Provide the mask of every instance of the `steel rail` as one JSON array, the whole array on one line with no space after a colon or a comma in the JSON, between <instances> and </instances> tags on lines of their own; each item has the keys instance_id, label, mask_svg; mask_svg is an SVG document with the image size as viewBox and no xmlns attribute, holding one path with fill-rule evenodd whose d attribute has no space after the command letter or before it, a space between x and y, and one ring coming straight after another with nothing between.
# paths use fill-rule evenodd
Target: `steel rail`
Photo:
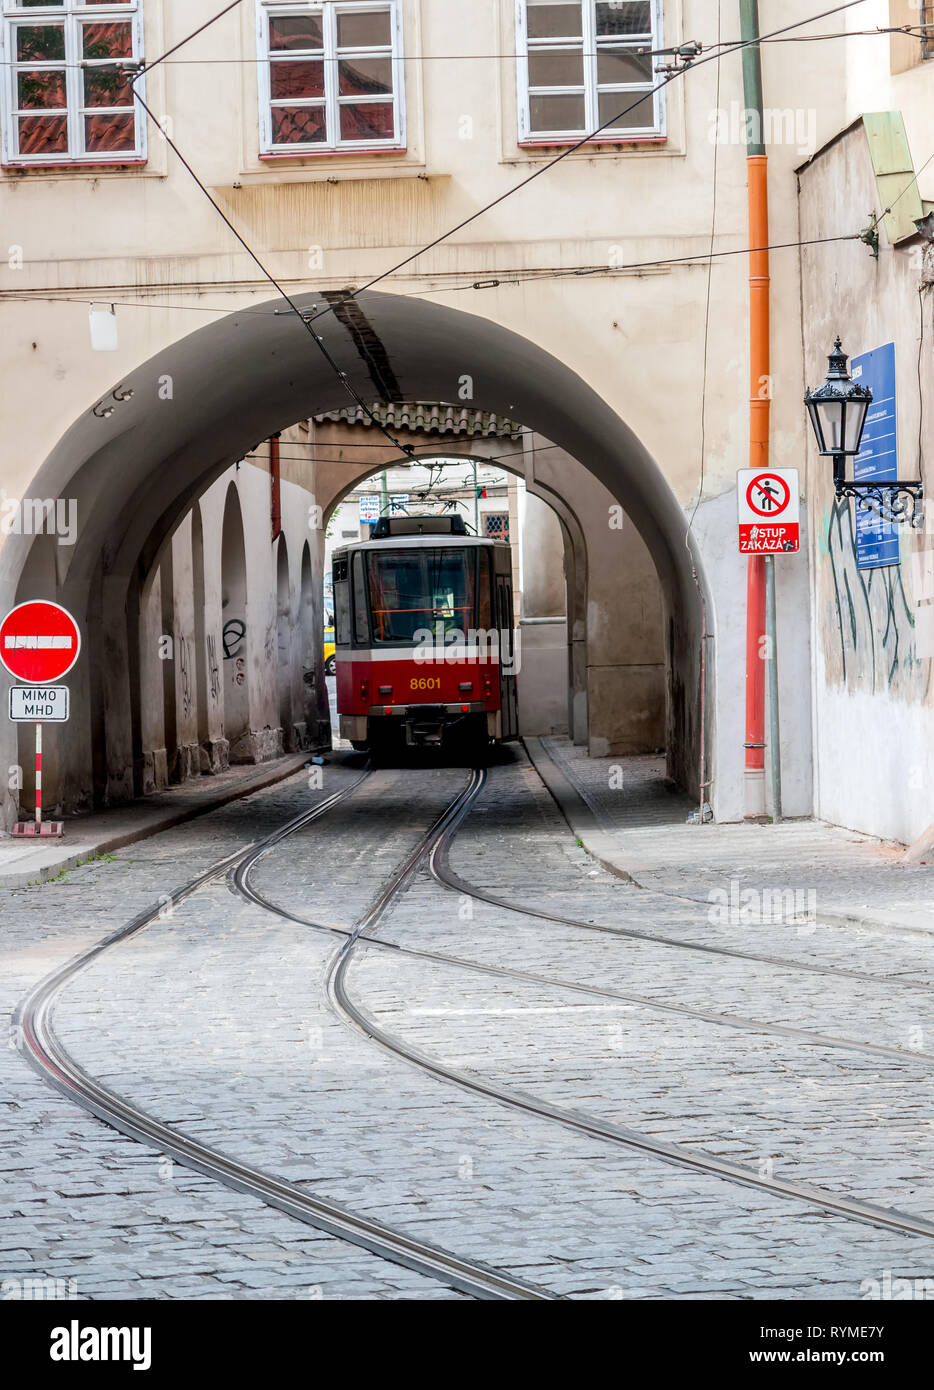
<instances>
[{"instance_id":1,"label":"steel rail","mask_svg":"<svg viewBox=\"0 0 934 1390\"><path fill-rule=\"evenodd\" d=\"M253 1196L300 1221L474 1297L485 1300L546 1300L555 1295L476 1262L406 1236L393 1228L357 1215L334 1203L310 1196L300 1187L203 1144L135 1106L91 1077L72 1057L54 1032L51 1015L64 988L109 950L143 931L165 912L165 902L148 909L86 951L57 968L35 986L14 1013L13 1024L17 1044L35 1070L60 1093L124 1135L155 1148L182 1164L237 1191ZM247 861L254 862L283 840L323 816L352 793L371 773L366 770L360 778L307 812L301 813L261 841L222 859L170 895L171 906L178 905L206 885Z\"/></svg>"},{"instance_id":2,"label":"steel rail","mask_svg":"<svg viewBox=\"0 0 934 1390\"><path fill-rule=\"evenodd\" d=\"M434 846L429 857L430 870L435 880L450 890L507 911L560 925L601 934L710 955L721 956L779 967L787 970L854 980L884 987L931 992L931 983L909 977L885 977L841 967L822 965L704 943L684 941L664 935L628 928L592 923L515 903L488 892L464 879L450 865L450 848L460 823L471 808L464 806L457 825L451 825ZM665 897L697 906L698 900L669 893L659 893Z\"/></svg>"},{"instance_id":3,"label":"steel rail","mask_svg":"<svg viewBox=\"0 0 934 1390\"><path fill-rule=\"evenodd\" d=\"M368 1038L388 1052L455 1086L497 1101L536 1118L554 1121L565 1127L636 1150L673 1165L720 1178L825 1211L831 1215L908 1234L934 1238L934 1222L894 1209L884 1208L807 1184L758 1175L741 1165L685 1146L657 1140L650 1135L554 1104L500 1084L463 1069L452 1067L412 1046L385 1029L352 1000L347 989L346 975L356 949L367 933L375 931L389 906L425 857L431 859L439 842L448 842L486 782L486 769L477 769L469 783L392 878L356 928L335 953L327 974L328 992L338 1012Z\"/></svg>"},{"instance_id":4,"label":"steel rail","mask_svg":"<svg viewBox=\"0 0 934 1390\"><path fill-rule=\"evenodd\" d=\"M907 1050L886 1044L872 1043L736 1014L705 1010L653 998L645 995L489 963L379 937L359 936L357 942L360 946L483 974L636 1005L655 1011L683 1016L705 1023L739 1030L773 1035L818 1048L860 1052L904 1063L934 1063L934 1054L918 1049ZM255 905L287 921L347 940L354 935L354 928L323 923L302 915L261 893L251 882L252 868L276 846L271 845L234 866L231 876L234 887ZM463 891L476 895L476 891L466 885ZM418 858L425 855L424 847Z\"/></svg>"}]
</instances>

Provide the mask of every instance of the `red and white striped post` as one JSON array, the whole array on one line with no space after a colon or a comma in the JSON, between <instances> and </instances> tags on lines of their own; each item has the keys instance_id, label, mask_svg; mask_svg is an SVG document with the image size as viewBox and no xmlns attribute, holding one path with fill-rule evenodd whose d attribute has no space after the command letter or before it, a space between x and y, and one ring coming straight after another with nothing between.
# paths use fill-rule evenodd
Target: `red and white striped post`
<instances>
[{"instance_id":1,"label":"red and white striped post","mask_svg":"<svg viewBox=\"0 0 934 1390\"><path fill-rule=\"evenodd\" d=\"M36 723L36 762L35 785L35 820L37 834L41 833L42 817L42 723Z\"/></svg>"}]
</instances>

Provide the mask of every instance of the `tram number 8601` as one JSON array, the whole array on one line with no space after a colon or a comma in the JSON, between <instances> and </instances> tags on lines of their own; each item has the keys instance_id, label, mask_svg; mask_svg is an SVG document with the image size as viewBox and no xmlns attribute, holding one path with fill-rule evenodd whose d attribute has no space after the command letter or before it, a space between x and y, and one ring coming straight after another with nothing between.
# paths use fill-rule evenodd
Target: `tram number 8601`
<instances>
[{"instance_id":1,"label":"tram number 8601","mask_svg":"<svg viewBox=\"0 0 934 1390\"><path fill-rule=\"evenodd\" d=\"M410 690L415 691L428 691L441 689L441 682L440 678L422 678L410 680Z\"/></svg>"}]
</instances>

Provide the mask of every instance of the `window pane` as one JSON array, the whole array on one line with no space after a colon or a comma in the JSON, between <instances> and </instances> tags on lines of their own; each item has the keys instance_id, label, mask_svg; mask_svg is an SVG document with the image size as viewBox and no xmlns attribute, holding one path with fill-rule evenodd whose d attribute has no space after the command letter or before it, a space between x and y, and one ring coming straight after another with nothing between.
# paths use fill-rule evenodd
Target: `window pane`
<instances>
[{"instance_id":1,"label":"window pane","mask_svg":"<svg viewBox=\"0 0 934 1390\"><path fill-rule=\"evenodd\" d=\"M392 103L369 103L365 104L342 104L340 108L341 140L364 140L389 139L394 136L394 111Z\"/></svg>"},{"instance_id":2,"label":"window pane","mask_svg":"<svg viewBox=\"0 0 934 1390\"><path fill-rule=\"evenodd\" d=\"M307 107L272 107L272 138L274 144L299 144L324 142L326 137L326 115L324 105Z\"/></svg>"},{"instance_id":3,"label":"window pane","mask_svg":"<svg viewBox=\"0 0 934 1390\"><path fill-rule=\"evenodd\" d=\"M269 43L271 51L292 50L319 50L323 48L322 23L320 15L302 15L269 18Z\"/></svg>"},{"instance_id":4,"label":"window pane","mask_svg":"<svg viewBox=\"0 0 934 1390\"><path fill-rule=\"evenodd\" d=\"M345 60L339 61L339 91L341 95L368 95L391 94L393 90L393 82L392 59L386 58Z\"/></svg>"},{"instance_id":5,"label":"window pane","mask_svg":"<svg viewBox=\"0 0 934 1390\"><path fill-rule=\"evenodd\" d=\"M19 151L23 155L64 154L68 152L67 116L28 116L19 118Z\"/></svg>"},{"instance_id":6,"label":"window pane","mask_svg":"<svg viewBox=\"0 0 934 1390\"><path fill-rule=\"evenodd\" d=\"M598 37L627 36L637 34L650 35L652 31L651 0L598 0L596 7L596 32Z\"/></svg>"},{"instance_id":7,"label":"window pane","mask_svg":"<svg viewBox=\"0 0 934 1390\"><path fill-rule=\"evenodd\" d=\"M584 82L584 65L582 49L543 49L529 51L529 87L569 87L582 86Z\"/></svg>"},{"instance_id":8,"label":"window pane","mask_svg":"<svg viewBox=\"0 0 934 1390\"><path fill-rule=\"evenodd\" d=\"M133 107L134 101L130 75L109 67L94 67L84 71L84 105L88 107L107 107L112 106Z\"/></svg>"},{"instance_id":9,"label":"window pane","mask_svg":"<svg viewBox=\"0 0 934 1390\"><path fill-rule=\"evenodd\" d=\"M475 552L452 549L448 550L398 551L368 554L368 564L374 644L413 641L416 633L428 629L435 633L441 624L444 634L467 632L476 622L476 573Z\"/></svg>"},{"instance_id":10,"label":"window pane","mask_svg":"<svg viewBox=\"0 0 934 1390\"><path fill-rule=\"evenodd\" d=\"M547 0L529 0L527 7L527 30L530 39L542 38L582 36L582 7L580 3L547 3Z\"/></svg>"},{"instance_id":11,"label":"window pane","mask_svg":"<svg viewBox=\"0 0 934 1390\"><path fill-rule=\"evenodd\" d=\"M599 120L601 125L613 119L614 128L626 129L643 127L654 128L656 123L654 104L654 98L649 97L637 102L637 93L617 92L613 93L600 93L599 98ZM638 104L624 116L619 115L634 102Z\"/></svg>"},{"instance_id":12,"label":"window pane","mask_svg":"<svg viewBox=\"0 0 934 1390\"><path fill-rule=\"evenodd\" d=\"M364 558L363 553L358 551L354 554L353 563L354 625L355 642L366 644L369 639L369 626L366 587L364 576Z\"/></svg>"},{"instance_id":13,"label":"window pane","mask_svg":"<svg viewBox=\"0 0 934 1390\"><path fill-rule=\"evenodd\" d=\"M64 5L64 0L14 0L18 8L28 8L32 6L42 6L45 8L54 8ZM98 0L88 0L88 3L96 3Z\"/></svg>"},{"instance_id":14,"label":"window pane","mask_svg":"<svg viewBox=\"0 0 934 1390\"><path fill-rule=\"evenodd\" d=\"M65 72L59 71L40 70L20 72L17 78L17 104L20 109L53 108L63 109L67 106Z\"/></svg>"},{"instance_id":15,"label":"window pane","mask_svg":"<svg viewBox=\"0 0 934 1390\"><path fill-rule=\"evenodd\" d=\"M16 26L16 57L18 62L65 60L65 45L64 26L59 24L37 26L27 25Z\"/></svg>"},{"instance_id":16,"label":"window pane","mask_svg":"<svg viewBox=\"0 0 934 1390\"><path fill-rule=\"evenodd\" d=\"M652 62L651 56L637 57L632 49L602 49L598 50L598 80L600 84L642 83L651 82L653 77Z\"/></svg>"},{"instance_id":17,"label":"window pane","mask_svg":"<svg viewBox=\"0 0 934 1390\"><path fill-rule=\"evenodd\" d=\"M83 25L83 56L89 59L132 58L132 26L124 21L112 23L91 23Z\"/></svg>"},{"instance_id":18,"label":"window pane","mask_svg":"<svg viewBox=\"0 0 934 1390\"><path fill-rule=\"evenodd\" d=\"M276 61L271 64L270 69L271 95L273 99L291 99L324 97L324 60L312 61Z\"/></svg>"},{"instance_id":19,"label":"window pane","mask_svg":"<svg viewBox=\"0 0 934 1390\"><path fill-rule=\"evenodd\" d=\"M133 152L135 148L135 121L132 113L111 115L93 115L85 118L85 144L87 152Z\"/></svg>"},{"instance_id":20,"label":"window pane","mask_svg":"<svg viewBox=\"0 0 934 1390\"><path fill-rule=\"evenodd\" d=\"M554 131L583 131L585 124L585 96L553 95L551 96L532 96L530 101L531 113L531 128L535 133Z\"/></svg>"},{"instance_id":21,"label":"window pane","mask_svg":"<svg viewBox=\"0 0 934 1390\"><path fill-rule=\"evenodd\" d=\"M335 640L337 646L349 646L351 639L350 602L350 587L349 578L334 583L335 623ZM346 559L343 563L345 575L347 572L347 564Z\"/></svg>"},{"instance_id":22,"label":"window pane","mask_svg":"<svg viewBox=\"0 0 934 1390\"><path fill-rule=\"evenodd\" d=\"M388 11L364 12L358 13L339 13L337 17L337 40L339 48L352 47L391 47L392 37L390 15Z\"/></svg>"}]
</instances>

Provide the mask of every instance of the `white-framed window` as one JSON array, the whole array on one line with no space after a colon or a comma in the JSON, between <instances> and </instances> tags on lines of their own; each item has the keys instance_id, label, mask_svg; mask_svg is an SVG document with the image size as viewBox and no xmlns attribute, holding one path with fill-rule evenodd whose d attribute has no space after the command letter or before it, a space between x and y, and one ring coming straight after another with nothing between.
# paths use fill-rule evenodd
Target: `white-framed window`
<instances>
[{"instance_id":1,"label":"white-framed window","mask_svg":"<svg viewBox=\"0 0 934 1390\"><path fill-rule=\"evenodd\" d=\"M663 28L662 0L517 0L518 101L520 143L560 143L583 139L611 121L610 125L596 137L597 142L615 142L664 136L665 109L662 93L650 94L657 79L652 51L661 47Z\"/></svg>"},{"instance_id":2,"label":"white-framed window","mask_svg":"<svg viewBox=\"0 0 934 1390\"><path fill-rule=\"evenodd\" d=\"M121 64L143 58L142 0L2 0L2 67L3 163L11 165L54 165L141 162L145 157L145 122L130 85L133 74L122 69Z\"/></svg>"},{"instance_id":3,"label":"white-framed window","mask_svg":"<svg viewBox=\"0 0 934 1390\"><path fill-rule=\"evenodd\" d=\"M258 8L260 123L260 154L311 154L405 148L404 83L401 0L322 0L318 3L276 3L272 0L260 0Z\"/></svg>"}]
</instances>

